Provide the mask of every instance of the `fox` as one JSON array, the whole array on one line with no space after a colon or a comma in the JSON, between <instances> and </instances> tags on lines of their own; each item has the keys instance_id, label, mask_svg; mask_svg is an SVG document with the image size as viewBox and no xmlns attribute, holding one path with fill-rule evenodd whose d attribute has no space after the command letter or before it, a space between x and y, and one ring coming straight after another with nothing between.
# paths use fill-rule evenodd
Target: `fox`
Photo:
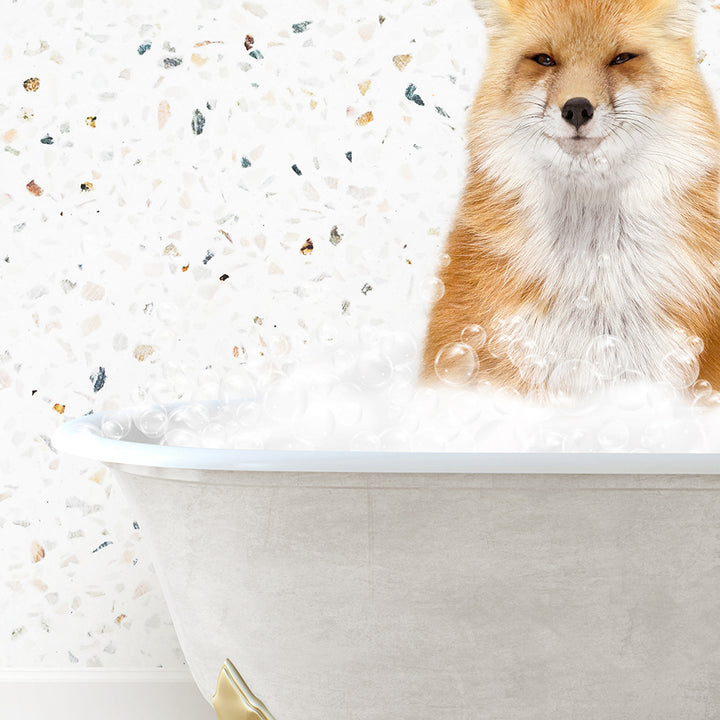
<instances>
[{"instance_id":1,"label":"fox","mask_svg":"<svg viewBox=\"0 0 720 720\"><path fill-rule=\"evenodd\" d=\"M473 0L487 29L486 66L466 123L468 162L465 185L445 247L444 264L438 275L444 291L430 311L420 369L420 379L462 385L482 383L512 388L521 394L562 388L563 392L580 393L621 380L664 382L687 392L692 386L720 390L720 129L711 96L699 71L694 40L695 4L687 0Z\"/></svg>"}]
</instances>

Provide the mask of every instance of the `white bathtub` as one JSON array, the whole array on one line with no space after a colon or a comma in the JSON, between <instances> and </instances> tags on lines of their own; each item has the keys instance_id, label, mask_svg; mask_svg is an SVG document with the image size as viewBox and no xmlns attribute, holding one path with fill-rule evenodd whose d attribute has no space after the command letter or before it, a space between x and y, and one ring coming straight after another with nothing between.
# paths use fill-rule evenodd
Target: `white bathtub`
<instances>
[{"instance_id":1,"label":"white bathtub","mask_svg":"<svg viewBox=\"0 0 720 720\"><path fill-rule=\"evenodd\" d=\"M100 460L113 469L153 548L156 568L188 663L203 694L210 700L224 659L230 657L251 690L277 720L486 720L696 720L720 718L720 461L718 455L319 453L184 449L105 439L86 432L102 420L98 414L65 424L52 439L57 450Z\"/></svg>"}]
</instances>

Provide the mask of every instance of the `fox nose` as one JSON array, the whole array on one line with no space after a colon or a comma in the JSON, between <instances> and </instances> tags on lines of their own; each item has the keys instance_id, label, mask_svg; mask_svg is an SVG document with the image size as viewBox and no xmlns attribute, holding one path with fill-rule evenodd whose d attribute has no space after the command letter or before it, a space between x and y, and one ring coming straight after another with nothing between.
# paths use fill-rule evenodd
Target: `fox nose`
<instances>
[{"instance_id":1,"label":"fox nose","mask_svg":"<svg viewBox=\"0 0 720 720\"><path fill-rule=\"evenodd\" d=\"M564 105L561 111L562 118L577 129L587 122L593 117L594 111L593 106L588 99L581 97L576 97L568 100Z\"/></svg>"}]
</instances>

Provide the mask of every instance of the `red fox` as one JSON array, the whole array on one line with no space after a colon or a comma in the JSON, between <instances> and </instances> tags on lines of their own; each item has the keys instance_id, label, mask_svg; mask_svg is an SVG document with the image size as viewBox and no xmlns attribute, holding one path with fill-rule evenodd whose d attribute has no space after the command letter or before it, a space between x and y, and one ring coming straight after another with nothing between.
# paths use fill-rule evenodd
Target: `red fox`
<instances>
[{"instance_id":1,"label":"red fox","mask_svg":"<svg viewBox=\"0 0 720 720\"><path fill-rule=\"evenodd\" d=\"M468 127L469 164L466 185L447 245L448 265L439 273L445 290L430 314L421 373L427 381L438 376L454 384L486 380L525 392L563 382L572 393L588 388L587 372L602 383L624 378L669 381L681 389L699 380L720 390L720 130L710 97L697 68L693 37L694 17L692 0L474 0L489 30L485 76L470 112Z\"/></svg>"}]
</instances>

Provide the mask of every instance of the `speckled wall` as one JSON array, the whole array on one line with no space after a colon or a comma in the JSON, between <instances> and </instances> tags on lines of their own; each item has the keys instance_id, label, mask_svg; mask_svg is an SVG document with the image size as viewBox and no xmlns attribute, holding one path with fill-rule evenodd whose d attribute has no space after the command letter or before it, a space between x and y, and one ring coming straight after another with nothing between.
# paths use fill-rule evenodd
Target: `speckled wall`
<instances>
[{"instance_id":1,"label":"speckled wall","mask_svg":"<svg viewBox=\"0 0 720 720\"><path fill-rule=\"evenodd\" d=\"M463 178L464 115L480 73L484 46L482 27L467 0L254 2L207 0L191 3L134 0L41 2L3 0L0 36L0 218L0 286L2 314L0 337L0 666L180 667L184 661L134 516L103 467L56 454L48 438L65 418L146 401L163 402L217 393L234 369L249 361L276 367L310 358L312 348L342 349L344 337L362 343L399 327L419 342L438 256ZM714 40L719 35L720 12L705 2L699 58L715 91L720 85Z\"/></svg>"}]
</instances>

